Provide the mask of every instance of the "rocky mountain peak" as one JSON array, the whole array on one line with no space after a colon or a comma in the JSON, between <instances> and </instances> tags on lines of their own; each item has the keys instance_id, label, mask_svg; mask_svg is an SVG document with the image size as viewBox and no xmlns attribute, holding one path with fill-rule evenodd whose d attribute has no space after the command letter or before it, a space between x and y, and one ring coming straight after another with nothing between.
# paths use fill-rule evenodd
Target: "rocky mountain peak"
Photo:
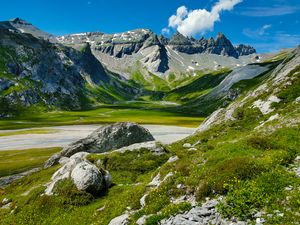
<instances>
[{"instance_id":1,"label":"rocky mountain peak","mask_svg":"<svg viewBox=\"0 0 300 225\"><path fill-rule=\"evenodd\" d=\"M158 38L158 39L162 45L167 45L169 40L169 39L162 35L161 34Z\"/></svg>"},{"instance_id":2,"label":"rocky mountain peak","mask_svg":"<svg viewBox=\"0 0 300 225\"><path fill-rule=\"evenodd\" d=\"M214 45L215 43L215 41L213 37L210 37L207 41L208 45L211 46L209 45Z\"/></svg>"},{"instance_id":3,"label":"rocky mountain peak","mask_svg":"<svg viewBox=\"0 0 300 225\"><path fill-rule=\"evenodd\" d=\"M226 38L227 39L225 35L221 32L218 32L216 39L221 39Z\"/></svg>"},{"instance_id":4,"label":"rocky mountain peak","mask_svg":"<svg viewBox=\"0 0 300 225\"><path fill-rule=\"evenodd\" d=\"M23 19L17 17L17 18L10 19L9 22L16 24L28 25L32 25L32 24Z\"/></svg>"},{"instance_id":5,"label":"rocky mountain peak","mask_svg":"<svg viewBox=\"0 0 300 225\"><path fill-rule=\"evenodd\" d=\"M170 45L190 45L192 44L190 39L189 38L184 36L184 35L177 31L171 38L169 42Z\"/></svg>"},{"instance_id":6,"label":"rocky mountain peak","mask_svg":"<svg viewBox=\"0 0 300 225\"><path fill-rule=\"evenodd\" d=\"M240 45L236 46L236 51L237 51L239 56L248 55L256 53L256 51L253 47L249 45L239 44Z\"/></svg>"},{"instance_id":7,"label":"rocky mountain peak","mask_svg":"<svg viewBox=\"0 0 300 225\"><path fill-rule=\"evenodd\" d=\"M226 46L233 47L232 43L230 41L223 33L219 32L215 40L216 45L221 46Z\"/></svg>"}]
</instances>

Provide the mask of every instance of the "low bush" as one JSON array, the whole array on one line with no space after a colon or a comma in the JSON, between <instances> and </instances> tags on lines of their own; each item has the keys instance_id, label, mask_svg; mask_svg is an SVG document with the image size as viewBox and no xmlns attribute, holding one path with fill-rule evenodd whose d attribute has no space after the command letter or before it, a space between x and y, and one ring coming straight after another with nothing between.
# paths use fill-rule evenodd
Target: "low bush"
<instances>
[{"instance_id":1,"label":"low bush","mask_svg":"<svg viewBox=\"0 0 300 225\"><path fill-rule=\"evenodd\" d=\"M208 196L216 193L219 194L225 194L228 190L226 184L231 183L235 179L244 180L252 178L261 173L264 169L264 167L256 163L252 158L248 157L234 157L236 158L229 159L221 162L204 174L198 185L197 189L196 194L197 199L200 200Z\"/></svg>"},{"instance_id":2,"label":"low bush","mask_svg":"<svg viewBox=\"0 0 300 225\"><path fill-rule=\"evenodd\" d=\"M93 195L89 193L82 191L77 190L77 189L75 185L71 179L63 179L65 180L58 181L53 190L54 194L57 194L63 204L67 204L77 206L81 206L86 205L92 202L94 199Z\"/></svg>"},{"instance_id":3,"label":"low bush","mask_svg":"<svg viewBox=\"0 0 300 225\"><path fill-rule=\"evenodd\" d=\"M247 139L246 142L248 145L254 148L262 150L268 150L276 148L272 142L272 140L268 137L264 136L260 136L254 135L256 136L252 136Z\"/></svg>"},{"instance_id":4,"label":"low bush","mask_svg":"<svg viewBox=\"0 0 300 225\"><path fill-rule=\"evenodd\" d=\"M224 216L229 217L235 216L242 219L252 219L254 213L266 207L270 206L272 207L277 205L278 207L281 203L281 200L285 199L285 195L284 188L292 183L292 177L286 170L278 168L269 172L264 173L256 179L243 181L237 180L233 183L228 185L229 190L226 197L226 201L219 204L219 209Z\"/></svg>"}]
</instances>

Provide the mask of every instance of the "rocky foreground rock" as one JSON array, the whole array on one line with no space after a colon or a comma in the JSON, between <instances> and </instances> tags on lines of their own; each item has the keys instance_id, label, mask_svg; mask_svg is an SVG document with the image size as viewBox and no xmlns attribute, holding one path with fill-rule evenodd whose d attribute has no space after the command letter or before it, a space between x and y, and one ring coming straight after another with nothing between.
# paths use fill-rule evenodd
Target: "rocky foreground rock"
<instances>
[{"instance_id":1,"label":"rocky foreground rock","mask_svg":"<svg viewBox=\"0 0 300 225\"><path fill-rule=\"evenodd\" d=\"M47 184L45 192L46 195L52 195L55 187L58 182L67 179L71 179L74 183L76 187L79 191L85 191L96 195L100 193L100 191L104 190L111 185L112 179L108 171L100 170L94 165L85 158L90 153L80 152L75 154L69 158L64 158L59 162L64 165L52 175L51 181Z\"/></svg>"},{"instance_id":2,"label":"rocky foreground rock","mask_svg":"<svg viewBox=\"0 0 300 225\"><path fill-rule=\"evenodd\" d=\"M207 225L213 224L222 225L246 225L247 223L248 222L234 220L230 220L223 218L216 208L219 202L215 199L211 199L213 200L208 200L203 204L201 206L197 206L193 207L190 211L185 212L181 214L178 214L167 219L162 220L160 223L162 225Z\"/></svg>"},{"instance_id":3,"label":"rocky foreground rock","mask_svg":"<svg viewBox=\"0 0 300 225\"><path fill-rule=\"evenodd\" d=\"M119 149L136 143L140 143L145 142L154 141L154 138L150 132L145 128L135 123L125 122L123 123L118 123L102 127L96 130L91 134L87 137L79 140L72 143L66 147L60 152L54 155L49 159L46 162L44 166L47 168L57 164L62 157L69 157L79 152L100 153L106 152L112 150Z\"/></svg>"}]
</instances>

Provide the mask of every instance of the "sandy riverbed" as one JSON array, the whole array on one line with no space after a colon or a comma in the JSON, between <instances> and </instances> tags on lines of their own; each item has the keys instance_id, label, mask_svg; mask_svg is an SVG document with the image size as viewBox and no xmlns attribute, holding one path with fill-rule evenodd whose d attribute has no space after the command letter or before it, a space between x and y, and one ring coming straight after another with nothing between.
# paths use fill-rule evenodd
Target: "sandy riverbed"
<instances>
[{"instance_id":1,"label":"sandy riverbed","mask_svg":"<svg viewBox=\"0 0 300 225\"><path fill-rule=\"evenodd\" d=\"M21 150L35 148L58 147L64 147L72 142L85 137L102 125L75 125L73 126L45 127L38 129L53 130L53 132L46 134L28 134L16 135L0 137L0 151L7 150ZM188 128L176 126L152 125L142 125L150 130L155 139L165 144L169 144L184 138L191 134L196 130L193 128ZM0 132L13 132L18 130L6 131L0 130Z\"/></svg>"}]
</instances>

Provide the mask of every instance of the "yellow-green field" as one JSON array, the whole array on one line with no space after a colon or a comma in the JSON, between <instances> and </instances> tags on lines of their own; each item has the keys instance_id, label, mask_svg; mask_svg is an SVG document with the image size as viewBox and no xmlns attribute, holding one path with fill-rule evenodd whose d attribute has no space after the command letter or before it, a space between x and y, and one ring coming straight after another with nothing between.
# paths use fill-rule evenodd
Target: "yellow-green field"
<instances>
[{"instance_id":1,"label":"yellow-green field","mask_svg":"<svg viewBox=\"0 0 300 225\"><path fill-rule=\"evenodd\" d=\"M18 173L34 168L41 166L51 155L61 150L61 148L45 148L41 149L18 150L0 151L0 177L14 174Z\"/></svg>"},{"instance_id":2,"label":"yellow-green field","mask_svg":"<svg viewBox=\"0 0 300 225\"><path fill-rule=\"evenodd\" d=\"M0 130L11 129L17 129L35 127L42 127L66 125L95 124L122 122L136 122L142 124L155 124L172 125L188 127L198 127L204 119L203 117L191 116L189 112L183 113L173 112L162 109L135 108L131 108L124 106L107 106L87 111L57 111L41 113L36 113L22 116L22 117L10 119L0 119Z\"/></svg>"}]
</instances>

